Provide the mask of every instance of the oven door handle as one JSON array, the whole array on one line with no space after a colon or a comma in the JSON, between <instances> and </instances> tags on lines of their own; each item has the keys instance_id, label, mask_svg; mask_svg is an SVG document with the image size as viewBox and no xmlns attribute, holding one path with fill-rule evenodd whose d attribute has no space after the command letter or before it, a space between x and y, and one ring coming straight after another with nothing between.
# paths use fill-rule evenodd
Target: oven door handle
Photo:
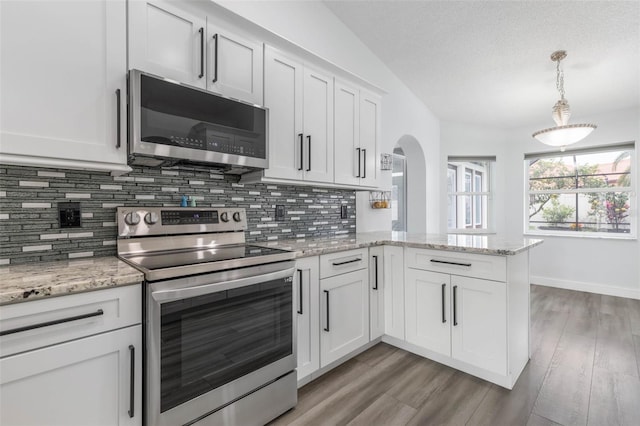
<instances>
[{"instance_id":1,"label":"oven door handle","mask_svg":"<svg viewBox=\"0 0 640 426\"><path fill-rule=\"evenodd\" d=\"M225 280L201 285L172 289L168 289L152 291L151 295L154 300L161 303L190 298L199 296L238 288L284 278L291 278L291 282L293 281L294 267L289 269L263 274L255 275L233 280Z\"/></svg>"}]
</instances>

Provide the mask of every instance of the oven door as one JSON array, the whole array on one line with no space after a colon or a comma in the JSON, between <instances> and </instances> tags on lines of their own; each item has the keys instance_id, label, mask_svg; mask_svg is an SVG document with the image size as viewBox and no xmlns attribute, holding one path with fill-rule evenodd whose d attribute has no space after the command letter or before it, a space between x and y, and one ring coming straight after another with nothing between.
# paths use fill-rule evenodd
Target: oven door
<instances>
[{"instance_id":1,"label":"oven door","mask_svg":"<svg viewBox=\"0 0 640 426\"><path fill-rule=\"evenodd\" d=\"M181 425L198 419L270 383L294 369L296 365L295 319L292 302L292 282L294 262L289 261L147 284L146 380L146 417L148 425Z\"/></svg>"}]
</instances>

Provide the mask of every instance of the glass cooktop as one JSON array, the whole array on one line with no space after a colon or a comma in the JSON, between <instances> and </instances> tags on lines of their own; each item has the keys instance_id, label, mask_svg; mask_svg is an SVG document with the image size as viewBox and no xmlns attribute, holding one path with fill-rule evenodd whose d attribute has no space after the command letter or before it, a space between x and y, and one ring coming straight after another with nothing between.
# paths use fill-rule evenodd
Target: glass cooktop
<instances>
[{"instance_id":1,"label":"glass cooktop","mask_svg":"<svg viewBox=\"0 0 640 426\"><path fill-rule=\"evenodd\" d=\"M249 245L234 245L232 246L221 246L213 248L202 248L194 250L185 250L149 253L124 257L127 261L149 271L209 263L214 263L228 261L237 261L239 267L246 266L242 263L251 264L256 263L248 261L253 258L271 257L270 261L287 260L293 258L293 253L286 250ZM216 267L211 269L219 270L225 268L221 263L220 268Z\"/></svg>"}]
</instances>

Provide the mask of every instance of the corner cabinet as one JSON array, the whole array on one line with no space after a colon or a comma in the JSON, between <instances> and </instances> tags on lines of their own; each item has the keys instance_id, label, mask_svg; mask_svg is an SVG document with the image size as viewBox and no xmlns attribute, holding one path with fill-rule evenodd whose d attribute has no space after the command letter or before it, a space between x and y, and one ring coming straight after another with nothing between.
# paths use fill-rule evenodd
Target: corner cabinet
<instances>
[{"instance_id":1,"label":"corner cabinet","mask_svg":"<svg viewBox=\"0 0 640 426\"><path fill-rule=\"evenodd\" d=\"M140 70L251 103L262 104L263 96L263 47L261 42L238 34L219 24L215 18L205 9L193 4L163 0L129 1L129 68Z\"/></svg>"},{"instance_id":2,"label":"corner cabinet","mask_svg":"<svg viewBox=\"0 0 640 426\"><path fill-rule=\"evenodd\" d=\"M270 167L264 171L264 176L269 178L301 180L330 183L333 181L333 78L328 74L306 67L300 62L270 47L265 47L265 105L269 110L269 149Z\"/></svg>"},{"instance_id":3,"label":"corner cabinet","mask_svg":"<svg viewBox=\"0 0 640 426\"><path fill-rule=\"evenodd\" d=\"M320 361L319 342L320 338L319 315L319 257L313 257L296 259L296 273L294 277L294 305L297 321L297 382L302 383L320 368Z\"/></svg>"},{"instance_id":4,"label":"corner cabinet","mask_svg":"<svg viewBox=\"0 0 640 426\"><path fill-rule=\"evenodd\" d=\"M405 339L405 281L404 258L404 248L399 246L392 246L388 245L383 248L384 256L383 274L384 278L384 326L385 334L394 338L401 339Z\"/></svg>"},{"instance_id":5,"label":"corner cabinet","mask_svg":"<svg viewBox=\"0 0 640 426\"><path fill-rule=\"evenodd\" d=\"M411 248L406 248L405 253L406 258L405 283L405 298L406 340L419 354L511 389L529 358L529 305L528 252L505 256L471 254Z\"/></svg>"},{"instance_id":6,"label":"corner cabinet","mask_svg":"<svg viewBox=\"0 0 640 426\"><path fill-rule=\"evenodd\" d=\"M385 327L385 318L384 293L386 288L384 278L385 278L384 271L385 264L384 259L384 247L380 246L369 248L369 300L370 322L370 342L384 335Z\"/></svg>"},{"instance_id":7,"label":"corner cabinet","mask_svg":"<svg viewBox=\"0 0 640 426\"><path fill-rule=\"evenodd\" d=\"M0 424L40 425L49 424L96 424L138 426L142 424L142 371L141 286L130 286L3 306L0 324L3 333L0 363Z\"/></svg>"},{"instance_id":8,"label":"corner cabinet","mask_svg":"<svg viewBox=\"0 0 640 426\"><path fill-rule=\"evenodd\" d=\"M86 2L52 2L0 1L1 34L0 111L0 162L6 164L29 165L78 169L103 170L123 173L131 170L126 163L126 74L127 70L126 11L126 0L98 0Z\"/></svg>"}]
</instances>

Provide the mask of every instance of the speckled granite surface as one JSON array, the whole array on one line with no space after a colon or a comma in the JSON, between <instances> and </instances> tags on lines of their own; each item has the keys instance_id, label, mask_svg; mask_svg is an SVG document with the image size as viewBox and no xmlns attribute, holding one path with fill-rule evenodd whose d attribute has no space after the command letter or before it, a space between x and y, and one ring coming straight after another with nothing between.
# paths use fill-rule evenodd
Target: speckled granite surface
<instances>
[{"instance_id":1,"label":"speckled granite surface","mask_svg":"<svg viewBox=\"0 0 640 426\"><path fill-rule=\"evenodd\" d=\"M378 245L391 245L472 253L494 255L514 255L541 244L544 240L538 239L521 238L516 240L500 238L494 235L471 235L449 234L442 235L430 234L410 234L402 232L370 232L329 238L317 238L297 240L282 240L258 244L272 247L298 251L301 257L311 256Z\"/></svg>"},{"instance_id":2,"label":"speckled granite surface","mask_svg":"<svg viewBox=\"0 0 640 426\"><path fill-rule=\"evenodd\" d=\"M98 257L86 259L45 263L25 264L0 268L0 305L98 289L140 283L143 279L143 274L115 257ZM529 249L543 242L539 239L528 239L510 240L498 238L494 235L446 235L412 234L393 232L371 232L334 237L293 240L284 240L253 244L297 251L300 257L305 257L378 245L392 245L494 255L513 255Z\"/></svg>"},{"instance_id":3,"label":"speckled granite surface","mask_svg":"<svg viewBox=\"0 0 640 426\"><path fill-rule=\"evenodd\" d=\"M41 263L24 264L0 268L0 305L18 302L41 299L50 296L56 296L118 286L140 283L143 279L143 274L115 257L97 257L88 259Z\"/></svg>"}]
</instances>

